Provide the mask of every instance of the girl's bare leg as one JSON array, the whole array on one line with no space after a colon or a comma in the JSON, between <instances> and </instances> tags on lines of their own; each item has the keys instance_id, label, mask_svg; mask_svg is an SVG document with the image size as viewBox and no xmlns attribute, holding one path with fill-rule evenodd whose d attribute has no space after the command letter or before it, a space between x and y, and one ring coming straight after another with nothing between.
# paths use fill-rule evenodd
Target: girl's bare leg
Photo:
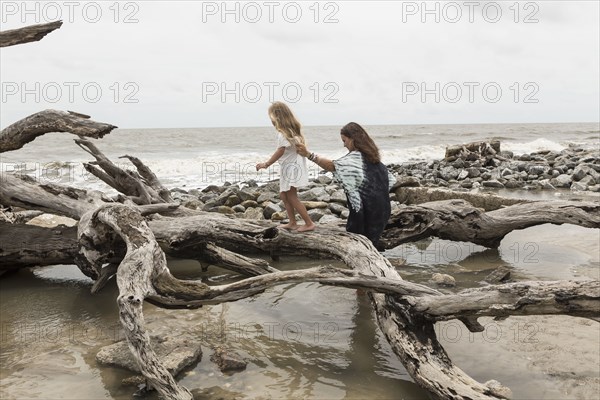
<instances>
[{"instance_id":1,"label":"girl's bare leg","mask_svg":"<svg viewBox=\"0 0 600 400\"><path fill-rule=\"evenodd\" d=\"M289 201L290 196L289 195L290 191L287 192L280 192L280 197L284 203L289 220L287 224L280 225L279 227L284 229L293 230L299 229L296 223L295 213L294 208Z\"/></svg>"},{"instance_id":2,"label":"girl's bare leg","mask_svg":"<svg viewBox=\"0 0 600 400\"><path fill-rule=\"evenodd\" d=\"M290 204L300 215L306 224L297 228L297 232L303 232L310 231L314 230L316 226L308 214L307 209L297 196L297 190L295 187L291 187L290 191L287 194L287 200Z\"/></svg>"}]
</instances>

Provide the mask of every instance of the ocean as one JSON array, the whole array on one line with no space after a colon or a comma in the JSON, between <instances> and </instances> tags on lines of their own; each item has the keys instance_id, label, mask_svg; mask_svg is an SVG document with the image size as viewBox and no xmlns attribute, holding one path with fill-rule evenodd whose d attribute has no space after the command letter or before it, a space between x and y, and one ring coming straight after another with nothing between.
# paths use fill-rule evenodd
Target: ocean
<instances>
[{"instance_id":1,"label":"ocean","mask_svg":"<svg viewBox=\"0 0 600 400\"><path fill-rule=\"evenodd\" d=\"M367 297L354 290L309 283L278 286L253 297L235 302L192 310L165 310L145 303L144 315L150 335L192 334L204 348L201 361L182 375L180 382L201 398L285 399L290 398L333 399L425 399L429 396L414 384L378 328ZM122 338L116 302L118 291L114 280L96 296L89 293L92 282L71 264L23 270L0 279L0 397L15 399L129 399L136 388L120 385L128 373L115 368L98 366L94 358L100 348ZM598 398L600 355L597 339L600 332L599 323L578 318L542 317L512 317L503 321L481 318L486 331L472 334L456 321L436 324L438 336L454 362L479 382L496 379L513 390L514 399ZM514 280L600 279L600 235L597 229L547 224L509 233L497 249L432 238L402 245L385 253L390 258L399 257L408 260L398 271L406 280L428 284L433 272L452 274L458 284L454 290L479 286L486 275L499 266L508 267ZM257 174L253 167L273 152L276 138L272 127L242 128L118 129L96 143L115 162L128 166L119 156L130 154L144 161L167 187L189 189L252 179L262 182L277 178L277 169ZM501 139L502 148L518 154L541 150L560 150L570 145L599 148L600 140L599 123L572 124L523 124L367 126L388 164L442 158L447 145L490 139ZM2 173L25 172L43 181L107 190L103 183L85 174L80 163L93 159L74 144L72 134L48 134L16 151L0 154ZM198 261L168 259L169 267L177 277L215 284L230 282L240 277L213 265L205 272ZM345 154L337 127L305 127L310 150L334 159ZM244 372L222 374L210 360L211 345L225 345L241 354L250 363ZM264 256L276 269L289 270L327 264L343 266L333 260L313 260L289 256L273 261ZM552 193L531 191L530 198L554 198ZM156 399L155 393L143 398Z\"/></svg>"},{"instance_id":2,"label":"ocean","mask_svg":"<svg viewBox=\"0 0 600 400\"><path fill-rule=\"evenodd\" d=\"M117 157L127 154L138 157L152 169L167 188L202 188L212 184L242 182L252 179L262 183L279 177L276 164L266 171L256 172L255 164L266 160L275 149L275 132L273 127L236 127L226 128L118 129L95 143L114 162L126 168L133 167L126 161ZM519 154L542 150L560 150L570 145L599 148L600 144L600 128L598 123L570 123L566 124L491 124L469 125L396 125L364 126L382 151L383 162L387 164L443 158L446 146L482 140L499 139L503 149ZM0 165L2 173L25 172L44 182L60 183L102 190L109 190L105 184L87 173L82 166L82 162L94 159L75 144L73 135L65 133L45 134L19 150L0 154ZM310 150L329 158L339 158L347 152L340 141L339 126L308 126L303 129ZM320 171L310 163L312 176L316 176Z\"/></svg>"}]
</instances>

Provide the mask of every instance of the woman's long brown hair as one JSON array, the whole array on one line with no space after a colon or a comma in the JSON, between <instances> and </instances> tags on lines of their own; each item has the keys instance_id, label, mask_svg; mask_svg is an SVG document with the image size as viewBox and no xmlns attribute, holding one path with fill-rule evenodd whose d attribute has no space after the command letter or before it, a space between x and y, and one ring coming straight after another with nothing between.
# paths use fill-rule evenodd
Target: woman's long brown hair
<instances>
[{"instance_id":1,"label":"woman's long brown hair","mask_svg":"<svg viewBox=\"0 0 600 400\"><path fill-rule=\"evenodd\" d=\"M379 163L381 160L379 149L367 132L358 124L354 122L350 122L341 129L341 134L353 140L354 147L364 155L368 162L375 163Z\"/></svg>"}]
</instances>

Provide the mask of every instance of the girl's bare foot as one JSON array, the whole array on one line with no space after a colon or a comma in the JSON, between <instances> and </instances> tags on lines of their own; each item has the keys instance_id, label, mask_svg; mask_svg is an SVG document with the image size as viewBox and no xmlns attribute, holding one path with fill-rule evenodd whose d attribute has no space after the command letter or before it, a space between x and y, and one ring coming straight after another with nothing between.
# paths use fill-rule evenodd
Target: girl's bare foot
<instances>
[{"instance_id":1,"label":"girl's bare foot","mask_svg":"<svg viewBox=\"0 0 600 400\"><path fill-rule=\"evenodd\" d=\"M286 224L281 225L278 227L284 229L289 230L298 230L299 228L297 224L294 224L288 223Z\"/></svg>"},{"instance_id":2,"label":"girl's bare foot","mask_svg":"<svg viewBox=\"0 0 600 400\"><path fill-rule=\"evenodd\" d=\"M313 231L316 227L316 225L315 224L311 224L309 225L304 225L297 228L297 232L304 232Z\"/></svg>"}]
</instances>

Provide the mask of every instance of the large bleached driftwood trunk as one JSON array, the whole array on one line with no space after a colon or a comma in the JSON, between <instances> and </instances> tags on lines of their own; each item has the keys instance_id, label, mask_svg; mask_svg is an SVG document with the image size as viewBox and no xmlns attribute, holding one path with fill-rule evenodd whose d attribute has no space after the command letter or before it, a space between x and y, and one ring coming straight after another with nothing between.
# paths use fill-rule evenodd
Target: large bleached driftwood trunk
<instances>
[{"instance_id":1,"label":"large bleached driftwood trunk","mask_svg":"<svg viewBox=\"0 0 600 400\"><path fill-rule=\"evenodd\" d=\"M233 219L222 215L177 208L156 176L138 158L127 156L138 172L123 171L103 155L95 144L82 137L99 138L115 129L113 125L95 122L79 113L46 110L13 124L0 132L0 152L15 150L45 133L57 131L78 134L77 145L96 158L85 168L122 194L111 199L101 193L55 185L41 185L25 177L1 175L0 204L68 216L79 221L77 228L45 228L0 222L0 261L5 269L73 262L95 282L91 292L99 291L112 276L116 276L120 317L130 349L147 381L166 399L192 399L190 391L177 383L151 348L142 310L144 300L165 308L193 309L203 305L234 301L258 294L272 286L290 282L314 281L319 283L367 290L381 330L415 382L439 399L494 399L510 397L510 391L495 381L477 382L454 365L437 339L433 328L436 321L458 318L472 331L482 330L477 317L540 314L564 314L590 318L599 318L600 289L598 281L572 282L524 282L464 290L454 294L443 294L432 288L404 281L390 263L365 237L321 225L317 231L300 235L281 230L273 223ZM595 203L543 202L513 205L504 209L485 212L464 201L448 200L402 208L393 215L384 235L387 247L433 235L452 240L465 240L494 247L509 231L543 223L567 223L599 228L599 206ZM249 277L227 285L209 286L202 282L176 279L169 271L163 249L173 255L210 260ZM286 253L341 260L349 269L326 267L284 272L272 268L267 261L238 254L247 250L275 256ZM59 22L0 34L0 45L6 46L40 39L47 33L61 26ZM487 145L485 152L494 155L499 149ZM455 153L468 152L475 149L459 148Z\"/></svg>"}]
</instances>

